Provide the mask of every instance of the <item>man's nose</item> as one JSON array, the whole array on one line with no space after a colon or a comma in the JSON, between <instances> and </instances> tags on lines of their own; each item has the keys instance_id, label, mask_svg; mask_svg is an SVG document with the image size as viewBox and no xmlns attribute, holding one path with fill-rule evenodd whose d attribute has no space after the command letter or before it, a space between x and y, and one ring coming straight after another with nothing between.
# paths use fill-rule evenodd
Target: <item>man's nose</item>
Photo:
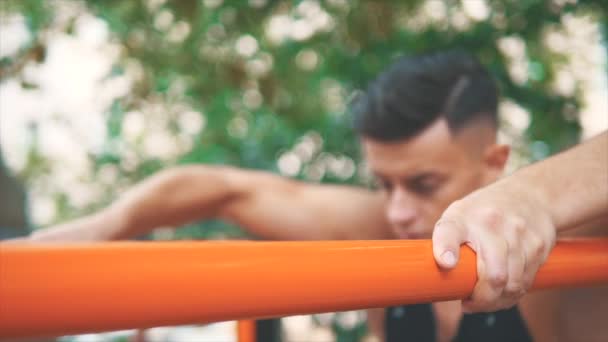
<instances>
[{"instance_id":1,"label":"man's nose","mask_svg":"<svg viewBox=\"0 0 608 342\"><path fill-rule=\"evenodd\" d=\"M387 218L392 225L405 226L411 225L417 219L417 209L416 211L414 200L407 196L407 193L400 189L395 189L391 195L388 205L387 212Z\"/></svg>"}]
</instances>

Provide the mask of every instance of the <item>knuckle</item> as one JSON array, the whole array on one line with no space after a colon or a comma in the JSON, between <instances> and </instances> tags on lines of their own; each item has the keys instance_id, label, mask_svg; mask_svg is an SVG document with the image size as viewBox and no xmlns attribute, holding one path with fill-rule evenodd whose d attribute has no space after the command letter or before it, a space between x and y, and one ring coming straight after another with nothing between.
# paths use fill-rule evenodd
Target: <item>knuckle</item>
<instances>
[{"instance_id":1,"label":"knuckle","mask_svg":"<svg viewBox=\"0 0 608 342\"><path fill-rule=\"evenodd\" d=\"M535 256L539 257L543 255L546 248L546 243L541 239L537 239L537 241L534 247L533 251Z\"/></svg>"},{"instance_id":2,"label":"knuckle","mask_svg":"<svg viewBox=\"0 0 608 342\"><path fill-rule=\"evenodd\" d=\"M530 235L527 239L529 247L530 252L530 256L534 258L538 258L542 256L546 247L546 245L544 241L539 237L535 235Z\"/></svg>"},{"instance_id":3,"label":"knuckle","mask_svg":"<svg viewBox=\"0 0 608 342\"><path fill-rule=\"evenodd\" d=\"M524 292L525 294L525 289L524 285L523 280L520 282L512 282L506 285L505 289L504 290L504 294L511 297L518 297L523 296Z\"/></svg>"},{"instance_id":4,"label":"knuckle","mask_svg":"<svg viewBox=\"0 0 608 342\"><path fill-rule=\"evenodd\" d=\"M506 272L499 270L495 270L490 272L489 272L487 277L487 281L491 286L499 288L505 287L507 283L508 277Z\"/></svg>"},{"instance_id":5,"label":"knuckle","mask_svg":"<svg viewBox=\"0 0 608 342\"><path fill-rule=\"evenodd\" d=\"M451 224L454 220L452 217L444 214L436 223L435 226L437 228L442 228L447 226Z\"/></svg>"},{"instance_id":6,"label":"knuckle","mask_svg":"<svg viewBox=\"0 0 608 342\"><path fill-rule=\"evenodd\" d=\"M450 228L452 220L448 218L442 218L437 221L433 230L432 237L435 242L438 239L444 239L445 237L451 230Z\"/></svg>"},{"instance_id":7,"label":"knuckle","mask_svg":"<svg viewBox=\"0 0 608 342\"><path fill-rule=\"evenodd\" d=\"M521 219L517 218L514 218L511 226L514 233L518 236L523 236L526 232L526 228L525 221Z\"/></svg>"},{"instance_id":8,"label":"knuckle","mask_svg":"<svg viewBox=\"0 0 608 342\"><path fill-rule=\"evenodd\" d=\"M496 229L500 227L504 222L504 214L499 210L495 208L489 207L482 210L481 218L480 219L482 224L488 229Z\"/></svg>"},{"instance_id":9,"label":"knuckle","mask_svg":"<svg viewBox=\"0 0 608 342\"><path fill-rule=\"evenodd\" d=\"M461 230L467 228L461 221L459 216L453 215L445 216L445 215L436 222L435 227L433 232L433 236L440 236L444 237L446 235L453 235L456 231Z\"/></svg>"}]
</instances>

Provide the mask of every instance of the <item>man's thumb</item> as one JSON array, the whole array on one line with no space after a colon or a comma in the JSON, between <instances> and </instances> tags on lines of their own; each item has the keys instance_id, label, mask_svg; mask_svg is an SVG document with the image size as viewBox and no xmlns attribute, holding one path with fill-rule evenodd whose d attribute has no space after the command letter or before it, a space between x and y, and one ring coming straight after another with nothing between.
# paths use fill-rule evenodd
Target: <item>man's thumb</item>
<instances>
[{"instance_id":1,"label":"man's thumb","mask_svg":"<svg viewBox=\"0 0 608 342\"><path fill-rule=\"evenodd\" d=\"M458 223L458 221L442 218L437 223L434 228L432 240L434 257L438 265L443 268L450 269L457 265L459 258L461 244L465 242L466 233L464 226Z\"/></svg>"}]
</instances>

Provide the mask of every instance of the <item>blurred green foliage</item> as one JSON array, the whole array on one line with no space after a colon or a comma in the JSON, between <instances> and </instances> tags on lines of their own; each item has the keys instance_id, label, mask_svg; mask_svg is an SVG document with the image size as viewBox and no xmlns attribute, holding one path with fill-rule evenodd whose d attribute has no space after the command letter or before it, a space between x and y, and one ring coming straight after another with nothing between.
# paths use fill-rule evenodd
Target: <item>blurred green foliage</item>
<instances>
[{"instance_id":1,"label":"blurred green foliage","mask_svg":"<svg viewBox=\"0 0 608 342\"><path fill-rule=\"evenodd\" d=\"M541 159L579 141L580 129L577 113L582 100L580 90L569 96L560 95L551 89L557 67L566 61L566 55L547 48L543 40L548 29L560 29L567 15L590 16L599 22L606 38L606 2L586 0L574 1L529 0L523 1L487 1L489 12L483 19L466 19L462 25L463 2L435 1L442 16L434 16L426 1L373 1L369 0L285 1L236 0L232 1L92 0L78 2L84 9L107 22L112 39L121 45L120 58L111 73L120 75L135 64L142 72L129 95L117 100L107 112L107 147L91 156L97 171L107 164L117 167L122 177L132 183L167 166L168 162L152 158L141 160L135 168L125 168L122 154L115 147L122 140L121 130L126 112L139 109L150 98L163 103L183 103L205 117L205 127L196 137L195 143L171 163L199 163L228 164L277 172L277 160L280 154L291 149L305 135L315 131L322 139L322 148L303 162L297 177L314 181L356 183L361 181L358 172L339 175L325 167L312 178L310 168L319 167L319 159L338 155L361 165L356 138L350 128L348 100L394 59L400 55L454 48L465 49L477 55L491 70L499 82L503 97L512 100L530 113L530 123L525 133L526 141L537 142L538 151L531 153L532 158ZM18 76L20 59L35 49L37 62L44 61L45 31L52 23L57 9L56 2L28 0L4 2L2 12L21 12L34 36L30 43L19 55L0 60L4 79L11 70ZM516 81L508 69L510 61L498 47L499 39L510 37L524 41L528 78ZM32 156L24 178L35 177L36 166L45 167L38 157ZM216 234L215 228L207 231L190 228L185 235L207 236ZM171 116L168 128L180 129ZM226 229L221 223L211 223L209 227Z\"/></svg>"}]
</instances>

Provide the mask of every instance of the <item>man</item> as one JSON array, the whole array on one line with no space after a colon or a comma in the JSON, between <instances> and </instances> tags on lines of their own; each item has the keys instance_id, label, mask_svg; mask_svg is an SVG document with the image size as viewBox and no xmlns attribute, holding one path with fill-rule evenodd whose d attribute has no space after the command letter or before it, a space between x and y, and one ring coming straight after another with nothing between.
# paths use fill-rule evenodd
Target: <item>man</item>
<instances>
[{"instance_id":1,"label":"man","mask_svg":"<svg viewBox=\"0 0 608 342\"><path fill-rule=\"evenodd\" d=\"M474 58L463 53L449 52L400 59L372 83L365 94L354 106L355 128L360 135L362 147L371 168L383 188L376 191L347 186L306 184L264 172L212 166L187 166L166 170L139 184L106 209L87 217L52 228L38 231L32 236L33 240L71 240L90 241L123 239L140 235L160 226L176 226L196 220L218 218L236 223L251 233L267 239L285 240L431 238L435 223L450 204L474 190L495 181L501 175L509 153L509 147L496 143L497 119L497 90L492 78ZM507 241L499 231L486 227L462 232L478 243L471 246L478 252L478 283L470 301L465 302L465 308L471 310L496 310L514 305L526 289L529 274L533 275L545 259L555 241L555 229L549 223L516 231L519 238ZM406 336L418 341L436 340L447 341L457 336L461 340L526 341L529 336L516 308L489 315L482 314L463 316L460 301L391 309L384 324L384 314L372 314L372 329L382 337L386 326L387 340L394 341ZM448 268L454 266L458 256L453 249L445 248L445 252L435 256L439 265ZM451 247L458 238L444 234L435 238L436 245Z\"/></svg>"}]
</instances>

